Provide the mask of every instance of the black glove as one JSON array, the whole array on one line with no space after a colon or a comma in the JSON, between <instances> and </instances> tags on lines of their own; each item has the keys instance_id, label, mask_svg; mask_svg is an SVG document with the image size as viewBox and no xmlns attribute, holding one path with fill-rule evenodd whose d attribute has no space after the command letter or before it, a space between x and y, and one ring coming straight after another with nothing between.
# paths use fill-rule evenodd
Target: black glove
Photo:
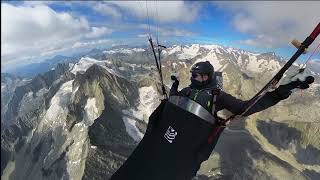
<instances>
[{"instance_id":1,"label":"black glove","mask_svg":"<svg viewBox=\"0 0 320 180\"><path fill-rule=\"evenodd\" d=\"M292 92L290 91L296 88L302 89L306 89L310 87L309 83L310 84L312 84L314 81L314 77L312 76L307 76L304 81L300 81L300 80L293 81L287 84L281 85L275 90L276 95L281 99L285 99L289 97L290 96Z\"/></svg>"},{"instance_id":2,"label":"black glove","mask_svg":"<svg viewBox=\"0 0 320 180\"><path fill-rule=\"evenodd\" d=\"M173 82L173 83L172 87L176 89L177 89L179 85L179 81L176 76L172 75L171 78L171 79Z\"/></svg>"}]
</instances>

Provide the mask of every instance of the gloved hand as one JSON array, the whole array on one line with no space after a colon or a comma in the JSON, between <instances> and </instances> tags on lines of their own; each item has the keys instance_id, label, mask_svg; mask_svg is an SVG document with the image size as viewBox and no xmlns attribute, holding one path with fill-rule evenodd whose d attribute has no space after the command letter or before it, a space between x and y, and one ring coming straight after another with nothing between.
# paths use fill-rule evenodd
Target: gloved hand
<instances>
[{"instance_id":1,"label":"gloved hand","mask_svg":"<svg viewBox=\"0 0 320 180\"><path fill-rule=\"evenodd\" d=\"M179 85L179 81L177 77L173 75L172 74L171 79L173 82L172 88L173 87L177 89Z\"/></svg>"},{"instance_id":2,"label":"gloved hand","mask_svg":"<svg viewBox=\"0 0 320 180\"><path fill-rule=\"evenodd\" d=\"M299 79L296 80L286 84L282 85L279 86L275 91L276 94L279 98L284 99L288 98L291 94L292 92L290 91L296 88L302 89L306 89L310 87L310 83L311 85L314 81L314 77L312 76L308 76L302 81Z\"/></svg>"}]
</instances>

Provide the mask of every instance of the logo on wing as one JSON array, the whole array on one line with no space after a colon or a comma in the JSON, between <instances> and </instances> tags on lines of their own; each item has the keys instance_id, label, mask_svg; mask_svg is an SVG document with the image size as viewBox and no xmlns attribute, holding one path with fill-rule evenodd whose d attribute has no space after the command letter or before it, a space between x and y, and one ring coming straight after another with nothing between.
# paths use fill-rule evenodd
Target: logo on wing
<instances>
[{"instance_id":1,"label":"logo on wing","mask_svg":"<svg viewBox=\"0 0 320 180\"><path fill-rule=\"evenodd\" d=\"M176 132L171 126L169 126L164 136L169 143L172 143L175 138L177 134L177 130Z\"/></svg>"}]
</instances>

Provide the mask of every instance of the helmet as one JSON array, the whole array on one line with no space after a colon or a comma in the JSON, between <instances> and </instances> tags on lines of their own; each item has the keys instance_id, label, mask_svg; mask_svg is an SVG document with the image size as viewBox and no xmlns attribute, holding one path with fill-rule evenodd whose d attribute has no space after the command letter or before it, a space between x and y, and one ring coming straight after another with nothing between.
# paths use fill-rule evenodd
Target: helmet
<instances>
[{"instance_id":1,"label":"helmet","mask_svg":"<svg viewBox=\"0 0 320 180\"><path fill-rule=\"evenodd\" d=\"M214 71L214 68L209 61L204 61L206 62L199 62L193 65L190 71L192 73L204 74L208 74L209 78L210 79L211 79Z\"/></svg>"}]
</instances>

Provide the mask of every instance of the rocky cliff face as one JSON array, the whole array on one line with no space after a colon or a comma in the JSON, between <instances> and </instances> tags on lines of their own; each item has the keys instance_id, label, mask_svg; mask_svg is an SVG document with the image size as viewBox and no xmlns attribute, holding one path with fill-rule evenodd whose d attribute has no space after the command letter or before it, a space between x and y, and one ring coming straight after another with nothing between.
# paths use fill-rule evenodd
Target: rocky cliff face
<instances>
[{"instance_id":1,"label":"rocky cliff face","mask_svg":"<svg viewBox=\"0 0 320 180\"><path fill-rule=\"evenodd\" d=\"M17 86L20 86L24 84L27 80L21 78L12 74L5 73L1 73L1 124L4 126L1 126L1 133L5 125L7 124L4 121L3 123L4 118L3 114L7 111L7 107L10 100Z\"/></svg>"},{"instance_id":2,"label":"rocky cliff face","mask_svg":"<svg viewBox=\"0 0 320 180\"><path fill-rule=\"evenodd\" d=\"M8 127L4 128L1 134L1 171L3 179L108 179L122 164L142 138L145 131L149 116L159 103L161 98L159 80L154 64L149 51L138 48L128 48L122 47L95 53L82 58L75 64L60 64L53 70L38 76L22 86L16 87L8 101L8 109L4 111L2 115ZM215 150L207 161L203 163L196 179L319 179L320 171L320 164L318 160L320 155L319 120L320 114L318 90L319 74L313 72L317 79L315 84L301 96L299 91L293 94L290 98L267 110L240 121L232 123L224 132ZM198 61L209 60L214 66L216 70L223 72L224 90L241 99L248 99L258 91L282 65L281 59L272 53L257 54L235 49L212 45L192 45L188 46L174 46L163 51L162 60L164 80L169 89L171 84L170 75L174 73L180 77L180 88L187 86L189 82L189 68Z\"/></svg>"}]
</instances>

